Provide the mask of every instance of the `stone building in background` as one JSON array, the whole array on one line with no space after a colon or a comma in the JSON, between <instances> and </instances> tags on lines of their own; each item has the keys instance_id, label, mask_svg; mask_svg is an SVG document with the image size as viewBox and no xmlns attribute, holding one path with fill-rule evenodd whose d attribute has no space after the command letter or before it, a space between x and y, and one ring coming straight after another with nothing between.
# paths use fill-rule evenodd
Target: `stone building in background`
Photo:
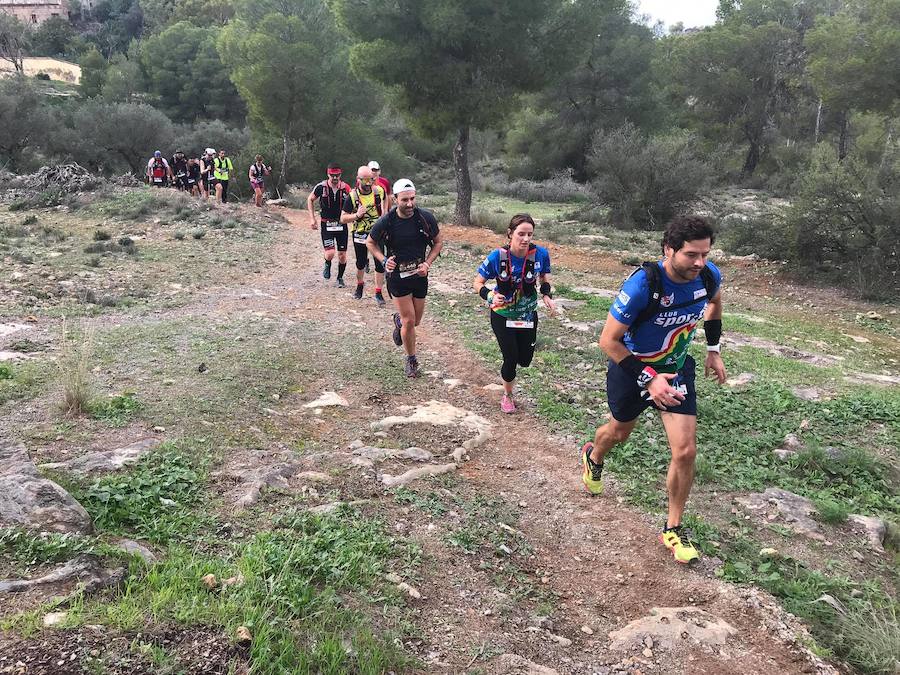
<instances>
[{"instance_id":1,"label":"stone building in background","mask_svg":"<svg viewBox=\"0 0 900 675\"><path fill-rule=\"evenodd\" d=\"M32 25L37 25L53 17L61 17L68 20L72 18L68 0L0 0L0 11L15 16L24 23Z\"/></svg>"}]
</instances>

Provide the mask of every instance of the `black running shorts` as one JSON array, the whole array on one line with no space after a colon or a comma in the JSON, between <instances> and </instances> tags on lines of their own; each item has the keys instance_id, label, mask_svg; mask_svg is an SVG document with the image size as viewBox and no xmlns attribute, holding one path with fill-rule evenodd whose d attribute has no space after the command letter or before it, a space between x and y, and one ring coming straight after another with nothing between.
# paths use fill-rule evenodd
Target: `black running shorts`
<instances>
[{"instance_id":1,"label":"black running shorts","mask_svg":"<svg viewBox=\"0 0 900 675\"><path fill-rule=\"evenodd\" d=\"M328 223L325 221L321 221L320 226L323 248L327 250L336 248L339 252L347 251L348 245L348 230L347 225L342 225L342 231L328 231Z\"/></svg>"},{"instance_id":2,"label":"black running shorts","mask_svg":"<svg viewBox=\"0 0 900 675\"><path fill-rule=\"evenodd\" d=\"M646 395L646 391L639 387L634 377L613 362L609 360L607 374L607 392L609 405L613 418L620 422L629 422L637 418L647 407L656 407ZM678 407L668 407L664 412L696 416L697 412L695 381L696 362L691 356L687 356L681 370L678 371L678 377L670 382L675 387L684 386L685 398Z\"/></svg>"},{"instance_id":3,"label":"black running shorts","mask_svg":"<svg viewBox=\"0 0 900 675\"><path fill-rule=\"evenodd\" d=\"M391 296L396 297L403 297L412 294L414 298L423 299L427 296L428 286L428 277L416 275L404 278L400 278L397 272L387 275L387 287Z\"/></svg>"}]
</instances>

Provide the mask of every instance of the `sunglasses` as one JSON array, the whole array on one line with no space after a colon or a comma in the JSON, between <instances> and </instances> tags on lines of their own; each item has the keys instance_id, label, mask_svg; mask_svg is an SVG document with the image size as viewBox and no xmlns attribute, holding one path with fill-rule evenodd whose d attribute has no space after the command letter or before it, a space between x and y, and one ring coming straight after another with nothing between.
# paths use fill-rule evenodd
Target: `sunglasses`
<instances>
[{"instance_id":1,"label":"sunglasses","mask_svg":"<svg viewBox=\"0 0 900 675\"><path fill-rule=\"evenodd\" d=\"M361 178L360 177L359 182L363 184L371 184L375 181L374 180L373 178Z\"/></svg>"}]
</instances>

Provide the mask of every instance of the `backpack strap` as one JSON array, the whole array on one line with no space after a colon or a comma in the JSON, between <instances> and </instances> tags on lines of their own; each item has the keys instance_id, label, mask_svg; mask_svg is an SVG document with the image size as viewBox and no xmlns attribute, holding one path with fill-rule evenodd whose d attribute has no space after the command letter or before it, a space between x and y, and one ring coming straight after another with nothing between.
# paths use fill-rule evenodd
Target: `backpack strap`
<instances>
[{"instance_id":1,"label":"backpack strap","mask_svg":"<svg viewBox=\"0 0 900 675\"><path fill-rule=\"evenodd\" d=\"M660 304L663 291L661 273L656 261L645 262L628 277L633 276L643 270L647 278L648 284L648 304L638 315L628 330L633 333L637 326L654 317L659 311Z\"/></svg>"},{"instance_id":2,"label":"backpack strap","mask_svg":"<svg viewBox=\"0 0 900 675\"><path fill-rule=\"evenodd\" d=\"M716 280L715 279L711 269L707 263L701 270L700 275L707 293L707 301L711 300L717 290Z\"/></svg>"},{"instance_id":3,"label":"backpack strap","mask_svg":"<svg viewBox=\"0 0 900 675\"><path fill-rule=\"evenodd\" d=\"M509 248L506 246L498 249L499 254L498 269L498 281L508 282L510 278Z\"/></svg>"}]
</instances>

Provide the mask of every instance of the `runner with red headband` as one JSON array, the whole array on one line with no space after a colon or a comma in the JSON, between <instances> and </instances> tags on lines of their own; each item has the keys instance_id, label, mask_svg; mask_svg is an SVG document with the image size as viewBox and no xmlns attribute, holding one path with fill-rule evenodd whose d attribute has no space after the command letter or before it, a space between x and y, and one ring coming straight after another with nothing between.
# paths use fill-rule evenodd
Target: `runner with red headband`
<instances>
[{"instance_id":1,"label":"runner with red headband","mask_svg":"<svg viewBox=\"0 0 900 675\"><path fill-rule=\"evenodd\" d=\"M327 169L327 179L317 184L308 197L307 204L311 229L317 229L320 225L325 261L322 277L330 280L332 260L337 249L338 257L338 266L337 283L338 287L346 287L343 278L347 263L348 229L346 224L341 223L342 206L351 189L349 185L341 179L342 171L338 164L330 163ZM316 216L314 202L320 200L320 217Z\"/></svg>"}]
</instances>

